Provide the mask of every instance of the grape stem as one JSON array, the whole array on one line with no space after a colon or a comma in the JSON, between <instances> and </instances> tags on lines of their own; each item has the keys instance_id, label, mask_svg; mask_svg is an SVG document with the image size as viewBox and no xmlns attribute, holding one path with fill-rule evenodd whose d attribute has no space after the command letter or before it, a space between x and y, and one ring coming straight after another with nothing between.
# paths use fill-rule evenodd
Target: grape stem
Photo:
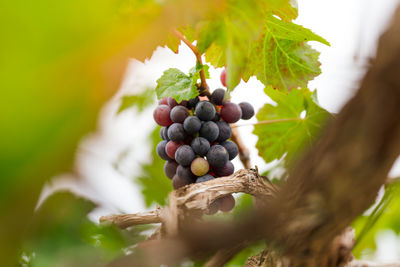
<instances>
[{"instance_id":1,"label":"grape stem","mask_svg":"<svg viewBox=\"0 0 400 267\"><path fill-rule=\"evenodd\" d=\"M178 38L182 41L191 49L195 56L198 63L202 66L203 66L202 59L202 55L199 51L195 45L194 45L188 40L185 37L182 33L175 29L172 29L172 33ZM201 82L198 88L199 92L201 95L205 95L209 97L210 95L209 89L207 84L204 69L203 67L200 71L200 76Z\"/></svg>"},{"instance_id":2,"label":"grape stem","mask_svg":"<svg viewBox=\"0 0 400 267\"><path fill-rule=\"evenodd\" d=\"M245 126L259 125L270 124L278 123L283 122L293 121L300 120L299 118L292 118L288 119L279 119L275 120L259 121L254 123L250 123L235 125L231 125L231 128L235 128Z\"/></svg>"}]
</instances>

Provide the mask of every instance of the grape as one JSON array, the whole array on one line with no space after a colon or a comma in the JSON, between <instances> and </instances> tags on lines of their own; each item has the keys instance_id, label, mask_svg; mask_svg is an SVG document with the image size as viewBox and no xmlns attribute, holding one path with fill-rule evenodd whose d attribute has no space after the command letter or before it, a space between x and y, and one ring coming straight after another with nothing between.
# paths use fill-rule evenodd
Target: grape
<instances>
[{"instance_id":1,"label":"grape","mask_svg":"<svg viewBox=\"0 0 400 267\"><path fill-rule=\"evenodd\" d=\"M215 122L216 122L220 120L221 118L220 114L216 112L216 113L213 119L211 120Z\"/></svg>"},{"instance_id":2,"label":"grape","mask_svg":"<svg viewBox=\"0 0 400 267\"><path fill-rule=\"evenodd\" d=\"M201 126L201 122L198 117L194 116L188 116L184 121L183 126L185 131L190 134L195 134L200 130Z\"/></svg>"},{"instance_id":3,"label":"grape","mask_svg":"<svg viewBox=\"0 0 400 267\"><path fill-rule=\"evenodd\" d=\"M208 121L212 120L215 116L216 111L214 105L211 103L207 101L201 101L196 105L195 112L197 117L203 121Z\"/></svg>"},{"instance_id":4,"label":"grape","mask_svg":"<svg viewBox=\"0 0 400 267\"><path fill-rule=\"evenodd\" d=\"M192 148L195 153L196 154L200 156L205 156L210 148L210 144L208 140L202 137L197 137L191 142L191 146Z\"/></svg>"},{"instance_id":5,"label":"grape","mask_svg":"<svg viewBox=\"0 0 400 267\"><path fill-rule=\"evenodd\" d=\"M165 140L169 141L168 134L167 135L168 128L166 127L162 127L160 130L160 137L164 140Z\"/></svg>"},{"instance_id":6,"label":"grape","mask_svg":"<svg viewBox=\"0 0 400 267\"><path fill-rule=\"evenodd\" d=\"M219 209L219 201L217 200L213 202L209 205L209 208L207 212L206 213L207 215L211 215L217 213Z\"/></svg>"},{"instance_id":7,"label":"grape","mask_svg":"<svg viewBox=\"0 0 400 267\"><path fill-rule=\"evenodd\" d=\"M190 168L193 174L197 176L202 176L206 174L209 170L209 165L208 161L203 158L197 158L192 161L191 166Z\"/></svg>"},{"instance_id":8,"label":"grape","mask_svg":"<svg viewBox=\"0 0 400 267\"><path fill-rule=\"evenodd\" d=\"M213 145L209 150L207 154L207 159L209 163L212 167L222 167L225 165L229 158L229 155L227 151L223 146L219 145Z\"/></svg>"},{"instance_id":9,"label":"grape","mask_svg":"<svg viewBox=\"0 0 400 267\"><path fill-rule=\"evenodd\" d=\"M171 109L179 104L177 102L174 98L171 97L168 97L167 101L168 103L168 105Z\"/></svg>"},{"instance_id":10,"label":"grape","mask_svg":"<svg viewBox=\"0 0 400 267\"><path fill-rule=\"evenodd\" d=\"M198 96L194 98L189 100L187 104L187 108L190 109L195 108L198 102L200 101Z\"/></svg>"},{"instance_id":11,"label":"grape","mask_svg":"<svg viewBox=\"0 0 400 267\"><path fill-rule=\"evenodd\" d=\"M233 196L231 195L227 195L218 199L219 203L219 209L223 212L228 212L232 210L234 208L235 204L235 200Z\"/></svg>"},{"instance_id":12,"label":"grape","mask_svg":"<svg viewBox=\"0 0 400 267\"><path fill-rule=\"evenodd\" d=\"M182 124L180 123L173 123L168 129L168 138L173 141L179 142L180 141L184 141L186 137L186 133L185 132Z\"/></svg>"},{"instance_id":13,"label":"grape","mask_svg":"<svg viewBox=\"0 0 400 267\"><path fill-rule=\"evenodd\" d=\"M175 160L181 165L185 167L190 166L191 162L194 160L195 156L193 149L189 146L187 145L183 145L178 148L175 153Z\"/></svg>"},{"instance_id":14,"label":"grape","mask_svg":"<svg viewBox=\"0 0 400 267\"><path fill-rule=\"evenodd\" d=\"M217 121L216 123L219 129L219 134L217 139L215 140L218 142L222 142L230 138L232 134L232 132L231 128L228 123L221 121Z\"/></svg>"},{"instance_id":15,"label":"grape","mask_svg":"<svg viewBox=\"0 0 400 267\"><path fill-rule=\"evenodd\" d=\"M181 179L178 175L175 175L172 180L172 184L174 189L177 189L184 186L191 184L191 181L189 180L185 180Z\"/></svg>"},{"instance_id":16,"label":"grape","mask_svg":"<svg viewBox=\"0 0 400 267\"><path fill-rule=\"evenodd\" d=\"M178 123L183 123L183 122L189 115L188 109L183 106L176 106L171 110L170 115L170 117L173 122Z\"/></svg>"},{"instance_id":17,"label":"grape","mask_svg":"<svg viewBox=\"0 0 400 267\"><path fill-rule=\"evenodd\" d=\"M162 158L164 160L170 160L170 159L165 150L166 144L169 142L165 140L164 140L159 143L158 144L156 148L157 153L161 159Z\"/></svg>"},{"instance_id":18,"label":"grape","mask_svg":"<svg viewBox=\"0 0 400 267\"><path fill-rule=\"evenodd\" d=\"M178 164L174 161L167 161L164 166L164 172L168 178L172 179L175 174L176 174L176 170L178 166Z\"/></svg>"},{"instance_id":19,"label":"grape","mask_svg":"<svg viewBox=\"0 0 400 267\"><path fill-rule=\"evenodd\" d=\"M187 100L183 100L178 104L185 107L187 107L188 101Z\"/></svg>"},{"instance_id":20,"label":"grape","mask_svg":"<svg viewBox=\"0 0 400 267\"><path fill-rule=\"evenodd\" d=\"M183 145L183 143L182 142L178 142L170 141L166 144L165 149L166 153L171 159L175 159L175 155L176 151L179 147Z\"/></svg>"},{"instance_id":21,"label":"grape","mask_svg":"<svg viewBox=\"0 0 400 267\"><path fill-rule=\"evenodd\" d=\"M250 103L246 102L240 102L239 105L242 111L242 119L247 120L254 116L255 113L254 110L253 106Z\"/></svg>"},{"instance_id":22,"label":"grape","mask_svg":"<svg viewBox=\"0 0 400 267\"><path fill-rule=\"evenodd\" d=\"M216 177L221 177L228 176L232 174L233 174L234 170L234 165L229 161L227 161L227 162L223 167L213 168L214 174L215 172Z\"/></svg>"},{"instance_id":23,"label":"grape","mask_svg":"<svg viewBox=\"0 0 400 267\"><path fill-rule=\"evenodd\" d=\"M201 127L199 133L200 136L205 138L209 141L211 142L216 140L218 138L219 134L219 129L216 123L211 121L206 121L208 122L204 122Z\"/></svg>"},{"instance_id":24,"label":"grape","mask_svg":"<svg viewBox=\"0 0 400 267\"><path fill-rule=\"evenodd\" d=\"M220 144L220 145L224 147L227 151L229 155L229 160L231 160L235 158L238 155L239 151L238 147L237 146L234 142L230 141L226 141Z\"/></svg>"},{"instance_id":25,"label":"grape","mask_svg":"<svg viewBox=\"0 0 400 267\"><path fill-rule=\"evenodd\" d=\"M216 105L222 105L225 94L225 90L223 89L217 89L211 94L210 101L210 102Z\"/></svg>"},{"instance_id":26,"label":"grape","mask_svg":"<svg viewBox=\"0 0 400 267\"><path fill-rule=\"evenodd\" d=\"M224 121L228 123L234 123L238 121L241 117L242 116L242 112L241 108L237 104L230 102L225 102L222 107L220 113L221 116Z\"/></svg>"},{"instance_id":27,"label":"grape","mask_svg":"<svg viewBox=\"0 0 400 267\"><path fill-rule=\"evenodd\" d=\"M194 182L196 180L196 176L192 173L189 167L184 167L180 165L179 164L176 170L176 173L178 177L182 180Z\"/></svg>"},{"instance_id":28,"label":"grape","mask_svg":"<svg viewBox=\"0 0 400 267\"><path fill-rule=\"evenodd\" d=\"M220 80L223 86L226 87L227 87L226 82L226 69L224 68L220 75Z\"/></svg>"},{"instance_id":29,"label":"grape","mask_svg":"<svg viewBox=\"0 0 400 267\"><path fill-rule=\"evenodd\" d=\"M196 180L196 184L197 183L208 181L213 179L216 177L211 176L213 175L207 174L205 175L204 175L200 177L199 176Z\"/></svg>"},{"instance_id":30,"label":"grape","mask_svg":"<svg viewBox=\"0 0 400 267\"><path fill-rule=\"evenodd\" d=\"M153 117L157 124L158 124L162 126L168 126L172 124L172 120L170 118L170 112L171 110L169 106L165 105L160 105L154 110L153 115Z\"/></svg>"},{"instance_id":31,"label":"grape","mask_svg":"<svg viewBox=\"0 0 400 267\"><path fill-rule=\"evenodd\" d=\"M158 104L161 105L168 105L168 97L164 97L164 98L159 100Z\"/></svg>"}]
</instances>

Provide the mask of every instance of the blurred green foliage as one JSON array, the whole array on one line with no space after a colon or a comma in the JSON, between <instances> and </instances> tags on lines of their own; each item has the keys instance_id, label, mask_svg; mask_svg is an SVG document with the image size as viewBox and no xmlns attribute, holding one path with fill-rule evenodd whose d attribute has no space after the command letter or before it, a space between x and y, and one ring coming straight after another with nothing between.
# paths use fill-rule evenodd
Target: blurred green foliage
<instances>
[{"instance_id":1,"label":"blurred green foliage","mask_svg":"<svg viewBox=\"0 0 400 267\"><path fill-rule=\"evenodd\" d=\"M157 126L152 132L149 138L151 150L151 157L150 162L142 166L143 173L137 178L135 178L142 190L142 194L144 198L146 206L150 207L150 206L154 204L158 204L162 206L166 204L167 197L169 192L173 190L172 183L170 179L166 177L163 170L165 161L160 158L157 154L156 149L157 144L161 141L160 132L161 127Z\"/></svg>"},{"instance_id":2,"label":"blurred green foliage","mask_svg":"<svg viewBox=\"0 0 400 267\"><path fill-rule=\"evenodd\" d=\"M376 249L376 235L385 230L392 230L396 235L400 234L400 181L396 181L386 186L384 195L372 210L370 214L361 216L353 222L353 226L356 232L356 245L353 251L355 257L359 258L371 255Z\"/></svg>"}]
</instances>

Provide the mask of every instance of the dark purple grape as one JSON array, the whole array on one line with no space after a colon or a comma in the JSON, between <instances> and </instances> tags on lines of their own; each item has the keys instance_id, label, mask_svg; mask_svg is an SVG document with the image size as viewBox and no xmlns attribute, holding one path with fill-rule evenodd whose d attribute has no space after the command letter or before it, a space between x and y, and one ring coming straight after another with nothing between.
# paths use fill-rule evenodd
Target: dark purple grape
<instances>
[{"instance_id":1,"label":"dark purple grape","mask_svg":"<svg viewBox=\"0 0 400 267\"><path fill-rule=\"evenodd\" d=\"M221 117L219 113L217 111L215 115L215 117L211 120L215 122L220 121Z\"/></svg>"},{"instance_id":2,"label":"dark purple grape","mask_svg":"<svg viewBox=\"0 0 400 267\"><path fill-rule=\"evenodd\" d=\"M190 146L186 145L183 145L178 148L175 154L175 160L181 165L185 167L190 166L191 162L194 160L195 156L195 154L193 150Z\"/></svg>"},{"instance_id":3,"label":"dark purple grape","mask_svg":"<svg viewBox=\"0 0 400 267\"><path fill-rule=\"evenodd\" d=\"M228 152L229 156L229 160L232 160L238 155L239 151L239 150L236 144L232 141L226 141L220 144L220 145L224 147Z\"/></svg>"},{"instance_id":4,"label":"dark purple grape","mask_svg":"<svg viewBox=\"0 0 400 267\"><path fill-rule=\"evenodd\" d=\"M171 110L170 115L170 117L173 122L178 123L183 123L183 122L189 115L189 113L186 107L182 106L176 106Z\"/></svg>"},{"instance_id":5,"label":"dark purple grape","mask_svg":"<svg viewBox=\"0 0 400 267\"><path fill-rule=\"evenodd\" d=\"M190 180L185 180L181 179L178 175L175 175L172 179L172 184L174 189L177 189L184 186L188 185L192 183Z\"/></svg>"},{"instance_id":6,"label":"dark purple grape","mask_svg":"<svg viewBox=\"0 0 400 267\"><path fill-rule=\"evenodd\" d=\"M164 97L164 98L159 100L158 104L161 105L168 105L168 97Z\"/></svg>"},{"instance_id":7,"label":"dark purple grape","mask_svg":"<svg viewBox=\"0 0 400 267\"><path fill-rule=\"evenodd\" d=\"M183 144L184 143L180 142L169 141L166 145L165 150L167 154L171 159L175 159L175 155L176 151L179 147L183 145Z\"/></svg>"},{"instance_id":8,"label":"dark purple grape","mask_svg":"<svg viewBox=\"0 0 400 267\"><path fill-rule=\"evenodd\" d=\"M209 205L209 208L207 212L206 213L207 215L211 215L217 213L219 209L219 203L218 199L216 200Z\"/></svg>"},{"instance_id":9,"label":"dark purple grape","mask_svg":"<svg viewBox=\"0 0 400 267\"><path fill-rule=\"evenodd\" d=\"M201 122L199 118L195 116L190 116L186 118L183 123L184 130L188 133L193 135L197 133L200 130L201 126Z\"/></svg>"},{"instance_id":10,"label":"dark purple grape","mask_svg":"<svg viewBox=\"0 0 400 267\"><path fill-rule=\"evenodd\" d=\"M204 122L201 127L199 133L200 137L203 137L207 139L207 140L211 142L216 140L218 138L219 134L219 129L216 123L211 121L206 121L208 122Z\"/></svg>"},{"instance_id":11,"label":"dark purple grape","mask_svg":"<svg viewBox=\"0 0 400 267\"><path fill-rule=\"evenodd\" d=\"M213 168L213 172L215 173L216 177L221 177L228 176L234 173L234 166L230 161L226 161L228 162L222 167L217 167Z\"/></svg>"},{"instance_id":12,"label":"dark purple grape","mask_svg":"<svg viewBox=\"0 0 400 267\"><path fill-rule=\"evenodd\" d=\"M164 172L168 178L172 179L175 174L176 174L176 170L178 166L178 164L174 161L167 161L164 166Z\"/></svg>"},{"instance_id":13,"label":"dark purple grape","mask_svg":"<svg viewBox=\"0 0 400 267\"><path fill-rule=\"evenodd\" d=\"M199 176L196 180L196 183L199 183L208 181L214 179L215 177L209 174L205 174L207 175L204 175L200 177Z\"/></svg>"},{"instance_id":14,"label":"dark purple grape","mask_svg":"<svg viewBox=\"0 0 400 267\"><path fill-rule=\"evenodd\" d=\"M166 144L169 142L165 140L164 140L159 143L158 144L156 148L157 153L161 159L162 158L164 160L170 160L170 159L165 150Z\"/></svg>"},{"instance_id":15,"label":"dark purple grape","mask_svg":"<svg viewBox=\"0 0 400 267\"><path fill-rule=\"evenodd\" d=\"M168 129L168 138L173 141L177 142L184 141L187 136L181 123L173 123Z\"/></svg>"},{"instance_id":16,"label":"dark purple grape","mask_svg":"<svg viewBox=\"0 0 400 267\"><path fill-rule=\"evenodd\" d=\"M207 101L202 101L197 104L195 109L195 113L198 118L203 121L208 121L212 120L215 116L216 111L214 105L211 103Z\"/></svg>"},{"instance_id":17,"label":"dark purple grape","mask_svg":"<svg viewBox=\"0 0 400 267\"><path fill-rule=\"evenodd\" d=\"M179 164L176 170L176 173L182 180L194 182L196 180L196 176L192 173L190 167L184 167L180 165Z\"/></svg>"},{"instance_id":18,"label":"dark purple grape","mask_svg":"<svg viewBox=\"0 0 400 267\"><path fill-rule=\"evenodd\" d=\"M200 101L198 96L194 98L189 100L187 104L187 108L190 109L191 109L195 108L198 102Z\"/></svg>"},{"instance_id":19,"label":"dark purple grape","mask_svg":"<svg viewBox=\"0 0 400 267\"><path fill-rule=\"evenodd\" d=\"M162 126L168 126L172 124L173 123L171 119L170 118L170 112L171 110L169 106L165 105L160 105L154 110L153 115L153 117L157 124L161 125Z\"/></svg>"},{"instance_id":20,"label":"dark purple grape","mask_svg":"<svg viewBox=\"0 0 400 267\"><path fill-rule=\"evenodd\" d=\"M162 127L160 130L160 137L164 140L165 140L169 141L168 134L168 127Z\"/></svg>"},{"instance_id":21,"label":"dark purple grape","mask_svg":"<svg viewBox=\"0 0 400 267\"><path fill-rule=\"evenodd\" d=\"M195 158L192 162L190 168L191 172L195 175L198 176L202 176L208 173L209 169L209 165L208 161L203 158Z\"/></svg>"},{"instance_id":22,"label":"dark purple grape","mask_svg":"<svg viewBox=\"0 0 400 267\"><path fill-rule=\"evenodd\" d=\"M224 121L228 123L234 123L241 119L242 113L242 112L241 108L237 104L230 102L225 102L222 107L220 113L221 116Z\"/></svg>"},{"instance_id":23,"label":"dark purple grape","mask_svg":"<svg viewBox=\"0 0 400 267\"><path fill-rule=\"evenodd\" d=\"M208 140L202 137L197 137L191 142L191 146L196 155L203 156L201 157L205 156L210 148L210 144Z\"/></svg>"},{"instance_id":24,"label":"dark purple grape","mask_svg":"<svg viewBox=\"0 0 400 267\"><path fill-rule=\"evenodd\" d=\"M172 97L168 97L167 101L168 105L171 109L176 106L178 105L177 101L173 98Z\"/></svg>"},{"instance_id":25,"label":"dark purple grape","mask_svg":"<svg viewBox=\"0 0 400 267\"><path fill-rule=\"evenodd\" d=\"M178 104L185 107L187 107L188 101L187 100L183 100Z\"/></svg>"},{"instance_id":26,"label":"dark purple grape","mask_svg":"<svg viewBox=\"0 0 400 267\"><path fill-rule=\"evenodd\" d=\"M218 142L222 142L230 138L232 134L232 131L230 126L228 123L221 121L217 121L216 123L219 129L219 134L217 139L215 140Z\"/></svg>"},{"instance_id":27,"label":"dark purple grape","mask_svg":"<svg viewBox=\"0 0 400 267\"><path fill-rule=\"evenodd\" d=\"M241 109L242 113L242 119L247 120L254 116L255 112L253 107L250 103L246 102L240 102L239 105Z\"/></svg>"},{"instance_id":28,"label":"dark purple grape","mask_svg":"<svg viewBox=\"0 0 400 267\"><path fill-rule=\"evenodd\" d=\"M216 89L212 94L211 93L210 102L216 105L222 105L225 95L225 90L223 89Z\"/></svg>"},{"instance_id":29,"label":"dark purple grape","mask_svg":"<svg viewBox=\"0 0 400 267\"><path fill-rule=\"evenodd\" d=\"M223 212L228 212L232 210L235 206L235 200L233 196L231 195L227 195L218 199L219 203L219 209Z\"/></svg>"},{"instance_id":30,"label":"dark purple grape","mask_svg":"<svg viewBox=\"0 0 400 267\"><path fill-rule=\"evenodd\" d=\"M223 167L229 159L229 155L227 151L223 146L219 145L213 145L209 150L206 157L210 165L214 168L219 167Z\"/></svg>"}]
</instances>

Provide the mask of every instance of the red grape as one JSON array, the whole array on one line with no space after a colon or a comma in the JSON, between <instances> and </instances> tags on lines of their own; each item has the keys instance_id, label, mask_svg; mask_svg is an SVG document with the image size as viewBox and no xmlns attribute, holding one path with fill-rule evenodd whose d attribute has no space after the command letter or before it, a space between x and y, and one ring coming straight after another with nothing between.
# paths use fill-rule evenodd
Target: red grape
<instances>
[{"instance_id":1,"label":"red grape","mask_svg":"<svg viewBox=\"0 0 400 267\"><path fill-rule=\"evenodd\" d=\"M224 103L221 109L220 114L223 120L228 123L234 123L241 119L242 115L242 111L239 105L236 104L231 102L227 102L225 103Z\"/></svg>"},{"instance_id":2,"label":"red grape","mask_svg":"<svg viewBox=\"0 0 400 267\"><path fill-rule=\"evenodd\" d=\"M178 148L184 144L182 142L178 142L170 141L166 144L165 150L167 154L171 159L175 159L175 153Z\"/></svg>"},{"instance_id":3,"label":"red grape","mask_svg":"<svg viewBox=\"0 0 400 267\"><path fill-rule=\"evenodd\" d=\"M226 70L225 67L221 73L220 78L220 80L221 82L224 87L227 87L226 82Z\"/></svg>"},{"instance_id":4,"label":"red grape","mask_svg":"<svg viewBox=\"0 0 400 267\"><path fill-rule=\"evenodd\" d=\"M172 124L173 123L170 117L170 112L171 110L169 106L165 105L160 105L154 110L153 115L154 119L156 122L158 124L162 126L168 126Z\"/></svg>"}]
</instances>

